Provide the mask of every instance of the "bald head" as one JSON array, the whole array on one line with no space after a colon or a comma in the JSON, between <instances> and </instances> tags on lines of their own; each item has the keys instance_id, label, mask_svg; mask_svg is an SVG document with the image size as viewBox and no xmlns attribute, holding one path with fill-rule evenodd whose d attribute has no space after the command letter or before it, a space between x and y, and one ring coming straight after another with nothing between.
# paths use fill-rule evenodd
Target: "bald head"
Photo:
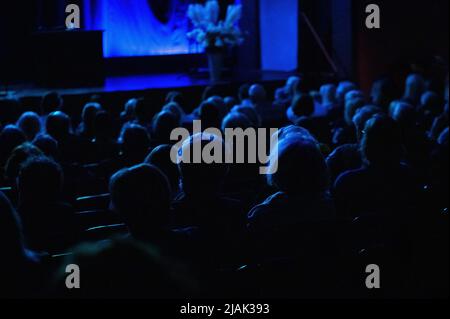
<instances>
[{"instance_id":1,"label":"bald head","mask_svg":"<svg viewBox=\"0 0 450 319\"><path fill-rule=\"evenodd\" d=\"M267 96L266 92L263 86L259 84L255 84L251 86L249 90L249 96L252 103L260 103L265 101Z\"/></svg>"}]
</instances>

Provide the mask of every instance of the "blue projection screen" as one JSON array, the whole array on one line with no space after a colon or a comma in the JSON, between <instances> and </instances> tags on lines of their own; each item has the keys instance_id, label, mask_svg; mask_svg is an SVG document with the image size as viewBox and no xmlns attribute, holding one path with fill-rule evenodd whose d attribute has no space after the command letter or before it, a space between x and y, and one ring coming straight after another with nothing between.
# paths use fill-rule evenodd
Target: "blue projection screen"
<instances>
[{"instance_id":1,"label":"blue projection screen","mask_svg":"<svg viewBox=\"0 0 450 319\"><path fill-rule=\"evenodd\" d=\"M201 50L198 45L189 41L186 36L189 27L189 23L186 14L190 0L83 0L84 24L86 30L104 30L104 58L141 56L187 54L199 53Z\"/></svg>"},{"instance_id":2,"label":"blue projection screen","mask_svg":"<svg viewBox=\"0 0 450 319\"><path fill-rule=\"evenodd\" d=\"M296 69L298 65L298 0L284 0L280 1L272 0L260 0L260 29L261 51L261 65L263 70L268 70L291 71Z\"/></svg>"}]
</instances>

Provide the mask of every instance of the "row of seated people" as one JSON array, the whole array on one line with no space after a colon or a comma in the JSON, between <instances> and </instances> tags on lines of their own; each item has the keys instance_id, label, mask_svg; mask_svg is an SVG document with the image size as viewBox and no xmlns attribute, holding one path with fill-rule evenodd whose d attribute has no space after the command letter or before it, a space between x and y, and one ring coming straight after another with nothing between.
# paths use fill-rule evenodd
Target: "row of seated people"
<instances>
[{"instance_id":1,"label":"row of seated people","mask_svg":"<svg viewBox=\"0 0 450 319\"><path fill-rule=\"evenodd\" d=\"M330 296L365 296L364 267L374 258L387 268L385 296L433 296L448 293L442 285L442 277L448 276L448 257L446 251L448 193L448 106L439 100L440 95L427 90L423 77L412 75L407 79L404 99L392 101L385 83L376 82L370 102L351 82L323 85L320 98L305 91L302 78L293 77L276 94L275 103L270 102L262 85L243 86L239 92L239 105L234 106L233 98L208 97L190 114L185 114L179 103L180 93L171 93L165 106L156 114L151 114L147 100L129 100L120 119L115 120L97 103L87 103L77 133L72 133L70 118L59 110L62 100L54 95L44 98L44 104L53 103L49 114L24 113L15 125L6 123L0 134L4 189L9 198L1 195L0 249L5 255L4 271L11 274L1 295L53 294L56 289L65 296L64 280L61 273L51 288L41 281L49 274L48 256L63 253L88 272L88 289L80 291L82 296L175 297L183 291L190 296L290 296L301 297ZM169 132L180 126L188 127L194 118L201 120L203 127L248 128L279 126L277 154L269 164L278 168L264 179L254 164L233 165L172 163L170 156L173 143ZM82 207L83 198L76 200L77 195L85 195L93 191L110 194L96 197L92 206ZM76 248L69 248L90 239L106 239L113 233L119 238ZM205 148L203 135L193 135L182 147L200 143ZM181 276L172 276L179 265L184 265L190 272L176 271ZM119 275L113 290L107 279ZM136 266L139 260L149 268ZM93 222L85 222L94 215Z\"/></svg>"}]
</instances>

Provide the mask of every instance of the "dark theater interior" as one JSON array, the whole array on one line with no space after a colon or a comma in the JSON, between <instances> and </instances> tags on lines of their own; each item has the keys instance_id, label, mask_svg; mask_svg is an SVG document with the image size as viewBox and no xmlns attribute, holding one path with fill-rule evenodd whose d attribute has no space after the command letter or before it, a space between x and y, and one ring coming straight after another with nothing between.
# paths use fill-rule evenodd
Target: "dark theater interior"
<instances>
[{"instance_id":1,"label":"dark theater interior","mask_svg":"<svg viewBox=\"0 0 450 319\"><path fill-rule=\"evenodd\" d=\"M269 318L279 302L313 300L444 300L449 295L449 145L448 0L395 0L32 0L2 2L0 15L0 300L25 299L143 299L170 309L174 315L220 317L227 314ZM222 301L230 307L202 307Z\"/></svg>"}]
</instances>

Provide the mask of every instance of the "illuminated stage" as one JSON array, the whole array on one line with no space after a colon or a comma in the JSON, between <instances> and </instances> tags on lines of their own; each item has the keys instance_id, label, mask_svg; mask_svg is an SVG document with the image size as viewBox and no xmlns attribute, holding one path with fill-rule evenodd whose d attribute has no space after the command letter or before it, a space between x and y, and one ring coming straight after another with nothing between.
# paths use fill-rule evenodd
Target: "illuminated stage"
<instances>
[{"instance_id":1,"label":"illuminated stage","mask_svg":"<svg viewBox=\"0 0 450 319\"><path fill-rule=\"evenodd\" d=\"M106 77L104 86L94 87L62 88L52 87L41 87L30 84L24 84L11 86L9 90L17 92L13 96L19 98L30 97L39 97L49 91L56 91L63 95L77 95L96 94L120 92L143 92L151 90L169 90L196 87L203 87L210 86L211 83L206 73L193 74L181 73L167 73L165 74L146 74L119 76L112 76ZM254 71L240 74L234 78L230 78L214 85L217 86L227 86L231 83L243 83L247 82L252 83L277 83L285 81L293 73L278 71Z\"/></svg>"}]
</instances>

